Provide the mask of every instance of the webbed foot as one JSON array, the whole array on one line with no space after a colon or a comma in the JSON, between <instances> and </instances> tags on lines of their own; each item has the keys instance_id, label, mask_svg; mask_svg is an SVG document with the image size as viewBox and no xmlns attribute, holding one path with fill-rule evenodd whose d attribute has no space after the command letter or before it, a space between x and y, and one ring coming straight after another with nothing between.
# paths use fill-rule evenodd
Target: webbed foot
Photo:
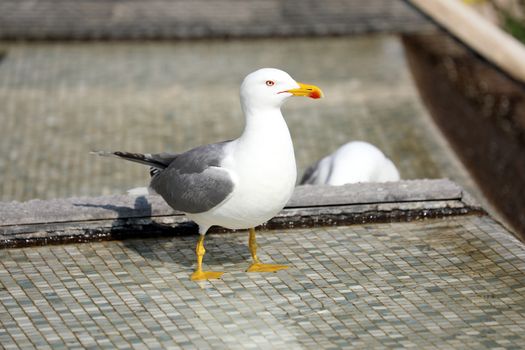
<instances>
[{"instance_id":1,"label":"webbed foot","mask_svg":"<svg viewBox=\"0 0 525 350\"><path fill-rule=\"evenodd\" d=\"M270 264L266 264L258 262L256 262L251 265L247 270L247 272L276 272L280 270L286 269L289 267L285 265Z\"/></svg>"},{"instance_id":2,"label":"webbed foot","mask_svg":"<svg viewBox=\"0 0 525 350\"><path fill-rule=\"evenodd\" d=\"M195 271L191 276L191 280L195 281L199 280L203 280L220 279L224 272L204 271Z\"/></svg>"}]
</instances>

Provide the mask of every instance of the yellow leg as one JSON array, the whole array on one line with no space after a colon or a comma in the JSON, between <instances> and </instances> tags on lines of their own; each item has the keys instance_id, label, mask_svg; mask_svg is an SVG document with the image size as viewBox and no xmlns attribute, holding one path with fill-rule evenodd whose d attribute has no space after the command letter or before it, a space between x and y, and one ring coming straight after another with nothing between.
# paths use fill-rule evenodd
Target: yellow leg
<instances>
[{"instance_id":1,"label":"yellow leg","mask_svg":"<svg viewBox=\"0 0 525 350\"><path fill-rule=\"evenodd\" d=\"M204 253L205 255L204 241L205 235L200 235L197 245L196 249L197 261L197 267L195 271L191 276L191 280L195 281L198 280L202 280L217 279L222 276L223 272L203 271L202 268L202 264Z\"/></svg>"},{"instance_id":2,"label":"yellow leg","mask_svg":"<svg viewBox=\"0 0 525 350\"><path fill-rule=\"evenodd\" d=\"M275 272L284 269L288 268L288 266L282 265L271 264L267 264L261 263L256 254L257 248L255 232L255 228L249 228L249 247L252 257L253 262L251 266L247 270L247 272Z\"/></svg>"}]
</instances>

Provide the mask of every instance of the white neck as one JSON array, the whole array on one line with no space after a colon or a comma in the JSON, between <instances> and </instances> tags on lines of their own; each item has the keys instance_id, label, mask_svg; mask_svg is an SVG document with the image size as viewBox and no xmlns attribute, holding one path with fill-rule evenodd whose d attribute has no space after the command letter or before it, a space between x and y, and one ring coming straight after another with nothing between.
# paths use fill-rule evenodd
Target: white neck
<instances>
[{"instance_id":1,"label":"white neck","mask_svg":"<svg viewBox=\"0 0 525 350\"><path fill-rule=\"evenodd\" d=\"M269 143L276 137L282 137L291 140L287 125L282 115L280 108L270 108L272 109L260 110L261 109L253 110L248 110L244 109L245 113L245 125L244 130L240 138L241 142L251 141Z\"/></svg>"},{"instance_id":2,"label":"white neck","mask_svg":"<svg viewBox=\"0 0 525 350\"><path fill-rule=\"evenodd\" d=\"M244 131L237 141L236 153L240 160L242 158L248 162L256 162L267 165L271 164L278 167L283 166L287 169L291 167L295 168L295 159L292 140L286 123L281 113L280 108L272 108L264 110L256 109L247 109L243 108L246 118Z\"/></svg>"}]
</instances>

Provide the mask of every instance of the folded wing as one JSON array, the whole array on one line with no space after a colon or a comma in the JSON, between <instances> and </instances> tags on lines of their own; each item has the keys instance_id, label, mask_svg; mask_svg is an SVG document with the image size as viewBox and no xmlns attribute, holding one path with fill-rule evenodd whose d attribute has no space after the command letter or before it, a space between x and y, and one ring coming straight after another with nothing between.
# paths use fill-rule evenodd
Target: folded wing
<instances>
[{"instance_id":1,"label":"folded wing","mask_svg":"<svg viewBox=\"0 0 525 350\"><path fill-rule=\"evenodd\" d=\"M166 168L159 171L153 176L150 186L174 209L188 213L199 213L208 211L223 202L233 193L234 183L228 170L221 167L221 162L224 156L224 150L228 142L215 144L201 146L176 156Z\"/></svg>"}]
</instances>

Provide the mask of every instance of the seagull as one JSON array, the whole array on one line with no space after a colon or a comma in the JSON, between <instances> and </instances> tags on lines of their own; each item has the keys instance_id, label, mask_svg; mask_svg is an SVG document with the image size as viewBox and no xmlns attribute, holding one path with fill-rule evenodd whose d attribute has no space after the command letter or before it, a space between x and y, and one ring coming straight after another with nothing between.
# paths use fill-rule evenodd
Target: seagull
<instances>
[{"instance_id":1,"label":"seagull","mask_svg":"<svg viewBox=\"0 0 525 350\"><path fill-rule=\"evenodd\" d=\"M400 177L399 172L393 162L384 155L382 151L372 144L362 141L354 141L345 144L329 155L323 158L308 168L307 168L299 184L330 185L337 186L349 183L370 182L378 182L399 181Z\"/></svg>"},{"instance_id":2,"label":"seagull","mask_svg":"<svg viewBox=\"0 0 525 350\"><path fill-rule=\"evenodd\" d=\"M98 151L93 153L103 156L112 156L150 166L151 178L150 189L159 195L174 209L182 212L198 225L200 234L196 248L197 266L190 278L195 281L221 278L223 272L204 271L202 265L205 252L204 243L205 235L210 227L216 225L231 229L249 229L248 245L253 261L247 272L273 272L288 268L288 266L262 263L257 256L257 247L254 227L266 222L280 212L292 195L295 186L297 173L293 144L287 125L281 112L281 106L290 96L304 96L316 99L323 97L323 93L319 87L296 82L287 72L273 68L263 68L251 73L245 77L240 89L241 107L245 117L245 124L243 132L237 139L200 146L178 154L169 153L149 154Z\"/></svg>"}]
</instances>

